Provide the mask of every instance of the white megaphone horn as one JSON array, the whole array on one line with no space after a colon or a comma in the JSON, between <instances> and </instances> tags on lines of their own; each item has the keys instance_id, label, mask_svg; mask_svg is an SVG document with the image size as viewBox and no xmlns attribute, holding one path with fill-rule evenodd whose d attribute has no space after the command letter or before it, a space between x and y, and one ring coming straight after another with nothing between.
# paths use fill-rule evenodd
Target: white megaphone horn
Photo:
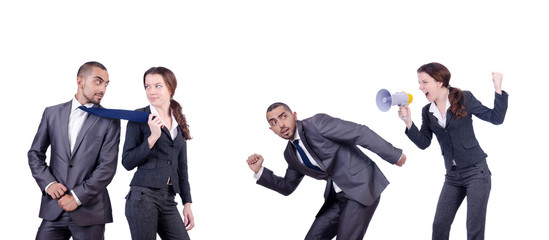
<instances>
[{"instance_id":1,"label":"white megaphone horn","mask_svg":"<svg viewBox=\"0 0 549 240\"><path fill-rule=\"evenodd\" d=\"M376 98L376 102L377 106L381 111L386 112L394 105L403 106L408 105L413 101L413 97L412 95L405 92L397 92L391 95L389 91L385 89L382 89L378 91ZM407 117L404 117L404 120L407 120Z\"/></svg>"}]
</instances>

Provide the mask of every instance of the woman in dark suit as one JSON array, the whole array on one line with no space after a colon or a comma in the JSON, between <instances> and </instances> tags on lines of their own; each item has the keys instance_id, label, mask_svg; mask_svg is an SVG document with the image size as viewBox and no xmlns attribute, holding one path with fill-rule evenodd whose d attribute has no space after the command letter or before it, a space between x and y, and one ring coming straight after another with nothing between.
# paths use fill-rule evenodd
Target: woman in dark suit
<instances>
[{"instance_id":1,"label":"woman in dark suit","mask_svg":"<svg viewBox=\"0 0 549 240\"><path fill-rule=\"evenodd\" d=\"M468 91L463 91L457 88L451 87L449 83L451 75L449 70L440 63L429 63L422 66L417 70L420 89L431 103L426 105L422 110L422 124L419 130L412 120L409 107L405 106L399 108L399 116L406 124L406 134L420 149L426 149L430 144L434 133L437 137L444 159L446 170L445 181L438 202L433 227L432 239L448 239L451 225L458 209L463 200L467 195L467 227L468 239L484 239L485 222L488 200L491 188L491 173L486 162L487 155L481 148L475 136L472 123L472 115L497 125L503 123L507 108L508 94L501 89L502 79L502 74L493 72L492 79L496 91L493 109L487 108Z\"/></svg>"},{"instance_id":2,"label":"woman in dark suit","mask_svg":"<svg viewBox=\"0 0 549 240\"><path fill-rule=\"evenodd\" d=\"M177 81L173 72L163 67L154 67L145 72L143 81L146 95L151 105L137 110L151 113L147 123L128 122L122 158L122 164L128 170L137 169L130 184L131 188L126 198L126 207L125 211L133 239L156 239L156 233L163 239L189 239L187 231L194 227L194 219L191 208L191 201L190 186L188 181L186 140L191 139L187 123L180 104L172 98L177 86ZM184 205L183 212L183 220L178 212L175 197L177 192L180 196Z\"/></svg>"}]
</instances>

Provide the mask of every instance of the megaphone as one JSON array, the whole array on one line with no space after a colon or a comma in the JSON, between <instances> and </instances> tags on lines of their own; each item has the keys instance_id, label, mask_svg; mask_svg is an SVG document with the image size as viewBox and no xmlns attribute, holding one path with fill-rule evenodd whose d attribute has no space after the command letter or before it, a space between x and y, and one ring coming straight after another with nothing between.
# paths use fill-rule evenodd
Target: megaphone
<instances>
[{"instance_id":1,"label":"megaphone","mask_svg":"<svg viewBox=\"0 0 549 240\"><path fill-rule=\"evenodd\" d=\"M413 101L413 97L412 95L405 92L398 92L391 94L388 90L384 89L382 89L378 91L376 98L376 102L377 106L381 111L386 112L394 105L403 106L408 105ZM404 117L404 120L407 120L407 117Z\"/></svg>"}]
</instances>

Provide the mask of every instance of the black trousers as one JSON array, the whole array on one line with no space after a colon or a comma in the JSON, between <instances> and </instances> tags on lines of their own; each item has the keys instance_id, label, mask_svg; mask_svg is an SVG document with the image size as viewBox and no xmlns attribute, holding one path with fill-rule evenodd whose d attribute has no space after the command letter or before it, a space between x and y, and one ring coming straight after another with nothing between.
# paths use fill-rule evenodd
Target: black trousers
<instances>
[{"instance_id":1,"label":"black trousers","mask_svg":"<svg viewBox=\"0 0 549 240\"><path fill-rule=\"evenodd\" d=\"M175 202L175 193L170 185L160 189L136 186L132 186L127 197L125 213L130 227L131 235L133 240L152 240L156 239L157 232L161 239L178 240L186 240L190 239L181 216L178 211L177 206L177 202Z\"/></svg>"},{"instance_id":2,"label":"black trousers","mask_svg":"<svg viewBox=\"0 0 549 240\"><path fill-rule=\"evenodd\" d=\"M323 239L330 240L337 235L337 240L346 240L363 239L369 224L378 205L380 200L379 198L370 206L366 206L349 198L349 197L342 192L340 192L329 198L327 202L317 216L310 229L305 239L308 240L318 240Z\"/></svg>"},{"instance_id":3,"label":"black trousers","mask_svg":"<svg viewBox=\"0 0 549 240\"><path fill-rule=\"evenodd\" d=\"M452 167L446 174L444 184L438 202L433 227L432 240L445 240L449 239L451 226L458 210L464 199L467 198L467 219L466 223L468 240L484 240L486 220L487 208L491 187L491 173L485 161L463 168Z\"/></svg>"}]
</instances>

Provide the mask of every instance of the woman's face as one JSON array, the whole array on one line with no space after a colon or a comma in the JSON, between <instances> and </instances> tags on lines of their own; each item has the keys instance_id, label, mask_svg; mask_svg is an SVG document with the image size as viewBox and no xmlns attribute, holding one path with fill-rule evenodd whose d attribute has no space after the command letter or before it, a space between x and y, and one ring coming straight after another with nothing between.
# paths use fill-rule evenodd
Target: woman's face
<instances>
[{"instance_id":1,"label":"woman's face","mask_svg":"<svg viewBox=\"0 0 549 240\"><path fill-rule=\"evenodd\" d=\"M420 90L424 93L426 97L429 102L432 102L440 96L442 92L443 87L443 83L442 82L438 82L428 74L424 72L419 72L418 75L419 90Z\"/></svg>"},{"instance_id":2,"label":"woman's face","mask_svg":"<svg viewBox=\"0 0 549 240\"><path fill-rule=\"evenodd\" d=\"M160 74L148 74L145 78L145 89L147 97L151 105L158 107L162 107L169 106L170 102L171 94L163 78Z\"/></svg>"}]
</instances>

